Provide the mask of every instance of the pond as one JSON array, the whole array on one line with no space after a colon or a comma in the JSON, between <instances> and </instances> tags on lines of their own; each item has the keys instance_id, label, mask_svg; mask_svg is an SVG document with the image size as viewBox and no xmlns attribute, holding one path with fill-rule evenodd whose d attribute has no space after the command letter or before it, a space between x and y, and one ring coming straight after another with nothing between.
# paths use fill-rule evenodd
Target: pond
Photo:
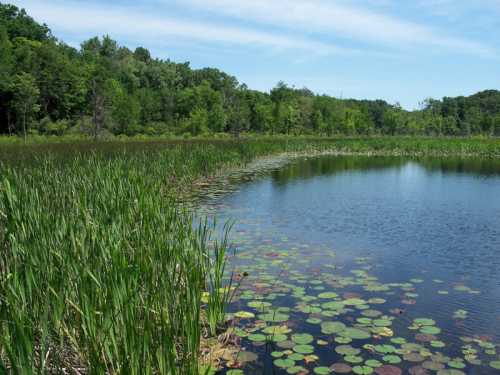
<instances>
[{"instance_id":1,"label":"pond","mask_svg":"<svg viewBox=\"0 0 500 375\"><path fill-rule=\"evenodd\" d=\"M499 374L500 367L500 162L491 160L413 159L378 157L326 156L299 159L252 179L244 178L233 192L205 200L204 207L221 221L230 220L234 223L230 238L236 252L229 262L236 282L243 278L229 311L234 314L234 329L241 342L240 360L228 374L346 373L391 375L396 374Z\"/></svg>"}]
</instances>

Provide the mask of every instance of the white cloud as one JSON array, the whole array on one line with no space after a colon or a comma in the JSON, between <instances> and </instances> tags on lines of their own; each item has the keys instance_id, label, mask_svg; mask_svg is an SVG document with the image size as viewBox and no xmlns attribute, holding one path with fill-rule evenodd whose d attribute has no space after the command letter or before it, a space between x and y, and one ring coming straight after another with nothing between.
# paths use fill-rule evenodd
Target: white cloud
<instances>
[{"instance_id":1,"label":"white cloud","mask_svg":"<svg viewBox=\"0 0 500 375\"><path fill-rule=\"evenodd\" d=\"M464 38L452 36L440 30L360 7L333 0L226 0L179 0L182 4L186 4L213 12L246 20L290 29L345 37L372 43L397 46L412 46L419 45L457 51L489 57L495 55L495 51L488 46L478 42Z\"/></svg>"},{"instance_id":2,"label":"white cloud","mask_svg":"<svg viewBox=\"0 0 500 375\"><path fill-rule=\"evenodd\" d=\"M13 0L16 5L26 8L29 14L39 21L47 23L50 27L73 35L82 33L94 35L105 34L141 41L146 44L150 40L169 40L177 41L183 39L209 43L222 43L231 45L260 46L270 47L277 50L300 50L312 53L331 55L332 54L360 53L358 51L302 37L294 37L284 34L265 32L253 29L227 26L217 24L187 20L143 12L137 8L100 5L87 2L83 3L71 2L54 2L35 0Z\"/></svg>"}]
</instances>

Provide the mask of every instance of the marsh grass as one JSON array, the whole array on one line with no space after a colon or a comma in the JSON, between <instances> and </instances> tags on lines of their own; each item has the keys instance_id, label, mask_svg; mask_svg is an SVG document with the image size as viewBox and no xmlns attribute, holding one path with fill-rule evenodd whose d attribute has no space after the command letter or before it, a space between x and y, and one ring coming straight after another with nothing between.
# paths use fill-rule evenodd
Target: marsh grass
<instances>
[{"instance_id":1,"label":"marsh grass","mask_svg":"<svg viewBox=\"0 0 500 375\"><path fill-rule=\"evenodd\" d=\"M260 156L284 152L389 152L405 154L419 150L428 153L443 152L499 156L500 143L494 140L472 141L469 145L453 141L370 140L278 139L270 138L247 141L135 142L92 144L87 143L1 147L0 155L0 371L16 374L59 373L76 369L89 374L198 374L203 307L211 334L216 334L224 318L234 285L224 279L228 246L226 231L220 240L212 241L213 230L205 221L197 222L189 211L183 209L176 199L182 191L189 190L195 180L212 175L225 168L240 166ZM201 301L204 292L209 292L208 304Z\"/></svg>"}]
</instances>

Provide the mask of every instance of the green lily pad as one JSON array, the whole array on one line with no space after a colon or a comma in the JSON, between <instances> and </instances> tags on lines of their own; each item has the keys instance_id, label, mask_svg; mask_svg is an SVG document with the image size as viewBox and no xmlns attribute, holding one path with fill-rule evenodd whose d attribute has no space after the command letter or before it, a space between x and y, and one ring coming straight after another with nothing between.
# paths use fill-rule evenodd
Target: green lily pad
<instances>
[{"instance_id":1,"label":"green lily pad","mask_svg":"<svg viewBox=\"0 0 500 375\"><path fill-rule=\"evenodd\" d=\"M306 320L307 323L317 325L317 324L321 324L322 320L323 319L315 318L311 317Z\"/></svg>"},{"instance_id":2,"label":"green lily pad","mask_svg":"<svg viewBox=\"0 0 500 375\"><path fill-rule=\"evenodd\" d=\"M266 336L262 334L252 334L248 336L248 338L249 340L255 342L265 342L266 340Z\"/></svg>"},{"instance_id":3,"label":"green lily pad","mask_svg":"<svg viewBox=\"0 0 500 375\"><path fill-rule=\"evenodd\" d=\"M335 352L336 352L341 355L357 355L362 351L349 345L340 345L335 348Z\"/></svg>"},{"instance_id":4,"label":"green lily pad","mask_svg":"<svg viewBox=\"0 0 500 375\"><path fill-rule=\"evenodd\" d=\"M330 374L331 371L330 370L328 367L317 367L312 371L316 374L321 375L325 375Z\"/></svg>"},{"instance_id":5,"label":"green lily pad","mask_svg":"<svg viewBox=\"0 0 500 375\"><path fill-rule=\"evenodd\" d=\"M380 353L387 354L393 353L397 350L396 349L394 346L390 345L377 345L373 348L378 352Z\"/></svg>"},{"instance_id":6,"label":"green lily pad","mask_svg":"<svg viewBox=\"0 0 500 375\"><path fill-rule=\"evenodd\" d=\"M353 340L351 338L338 336L334 338L334 341L339 344L348 344L352 343Z\"/></svg>"},{"instance_id":7,"label":"green lily pad","mask_svg":"<svg viewBox=\"0 0 500 375\"><path fill-rule=\"evenodd\" d=\"M286 334L291 332L291 329L286 326L269 326L263 329L263 331L264 333L272 335L277 334Z\"/></svg>"},{"instance_id":8,"label":"green lily pad","mask_svg":"<svg viewBox=\"0 0 500 375\"><path fill-rule=\"evenodd\" d=\"M433 319L423 318L419 318L414 320L414 323L420 326L432 326L436 324L436 323Z\"/></svg>"},{"instance_id":9,"label":"green lily pad","mask_svg":"<svg viewBox=\"0 0 500 375\"><path fill-rule=\"evenodd\" d=\"M286 370L288 374L293 374L304 373L308 370L301 366L293 366L291 367L290 367Z\"/></svg>"},{"instance_id":10,"label":"green lily pad","mask_svg":"<svg viewBox=\"0 0 500 375\"><path fill-rule=\"evenodd\" d=\"M432 347L437 348L442 348L446 346L447 345L443 342L438 340L433 340L435 341L431 341L431 343L430 343Z\"/></svg>"},{"instance_id":11,"label":"green lily pad","mask_svg":"<svg viewBox=\"0 0 500 375\"><path fill-rule=\"evenodd\" d=\"M348 337L348 338L361 340L368 339L372 336L369 332L356 328L346 328L346 329L340 332L339 334L343 337Z\"/></svg>"},{"instance_id":12,"label":"green lily pad","mask_svg":"<svg viewBox=\"0 0 500 375\"><path fill-rule=\"evenodd\" d=\"M354 364L358 364L363 362L363 358L359 356L345 356L344 359L347 362Z\"/></svg>"},{"instance_id":13,"label":"green lily pad","mask_svg":"<svg viewBox=\"0 0 500 375\"><path fill-rule=\"evenodd\" d=\"M323 303L321 306L321 308L328 310L343 310L345 306L343 302L333 301L329 301L331 302Z\"/></svg>"},{"instance_id":14,"label":"green lily pad","mask_svg":"<svg viewBox=\"0 0 500 375\"><path fill-rule=\"evenodd\" d=\"M491 362L490 363L490 367L492 367L492 368L500 370L500 361L493 361Z\"/></svg>"},{"instance_id":15,"label":"green lily pad","mask_svg":"<svg viewBox=\"0 0 500 375\"><path fill-rule=\"evenodd\" d=\"M383 357L383 361L388 363L391 364L398 364L402 362L401 358L399 356L395 355L387 355Z\"/></svg>"},{"instance_id":16,"label":"green lily pad","mask_svg":"<svg viewBox=\"0 0 500 375\"><path fill-rule=\"evenodd\" d=\"M249 302L248 302L247 306L254 308L260 311L263 311L268 308L272 306L272 304L268 302L262 301L251 301Z\"/></svg>"},{"instance_id":17,"label":"green lily pad","mask_svg":"<svg viewBox=\"0 0 500 375\"><path fill-rule=\"evenodd\" d=\"M321 332L325 334L336 334L341 332L345 330L347 326L343 323L339 322L323 322L321 325Z\"/></svg>"},{"instance_id":18,"label":"green lily pad","mask_svg":"<svg viewBox=\"0 0 500 375\"><path fill-rule=\"evenodd\" d=\"M268 337L269 341L275 342L277 343L286 341L289 338L285 335L280 334L276 334Z\"/></svg>"},{"instance_id":19,"label":"green lily pad","mask_svg":"<svg viewBox=\"0 0 500 375\"><path fill-rule=\"evenodd\" d=\"M383 363L379 361L374 359L370 359L370 360L365 361L365 365L373 368L377 368L383 365Z\"/></svg>"},{"instance_id":20,"label":"green lily pad","mask_svg":"<svg viewBox=\"0 0 500 375\"><path fill-rule=\"evenodd\" d=\"M331 299L339 297L337 293L330 292L326 292L318 295L318 298L325 299Z\"/></svg>"},{"instance_id":21,"label":"green lily pad","mask_svg":"<svg viewBox=\"0 0 500 375\"><path fill-rule=\"evenodd\" d=\"M373 373L374 371L372 367L368 366L355 366L354 368L353 366L353 371L355 374L362 375L368 375Z\"/></svg>"},{"instance_id":22,"label":"green lily pad","mask_svg":"<svg viewBox=\"0 0 500 375\"><path fill-rule=\"evenodd\" d=\"M291 338L295 343L301 345L305 344L309 344L314 341L314 337L312 335L305 333L301 334L293 334Z\"/></svg>"},{"instance_id":23,"label":"green lily pad","mask_svg":"<svg viewBox=\"0 0 500 375\"><path fill-rule=\"evenodd\" d=\"M395 344L400 345L406 344L407 342L407 340L403 338L398 337L396 338L392 338L390 341Z\"/></svg>"},{"instance_id":24,"label":"green lily pad","mask_svg":"<svg viewBox=\"0 0 500 375\"><path fill-rule=\"evenodd\" d=\"M351 298L343 301L343 304L346 305L351 306L362 305L366 304L366 301L363 300L358 298Z\"/></svg>"},{"instance_id":25,"label":"green lily pad","mask_svg":"<svg viewBox=\"0 0 500 375\"><path fill-rule=\"evenodd\" d=\"M435 335L441 333L441 329L437 327L433 326L425 326L420 329L420 331L421 333L427 335Z\"/></svg>"},{"instance_id":26,"label":"green lily pad","mask_svg":"<svg viewBox=\"0 0 500 375\"><path fill-rule=\"evenodd\" d=\"M267 322L276 323L285 322L289 319L289 315L286 314L269 312L269 313L259 315L258 317L259 319Z\"/></svg>"},{"instance_id":27,"label":"green lily pad","mask_svg":"<svg viewBox=\"0 0 500 375\"><path fill-rule=\"evenodd\" d=\"M273 362L276 367L283 368L287 368L291 367L295 365L295 361L292 360L287 358L288 359L277 359Z\"/></svg>"},{"instance_id":28,"label":"green lily pad","mask_svg":"<svg viewBox=\"0 0 500 375\"><path fill-rule=\"evenodd\" d=\"M392 321L387 319L377 319L373 321L373 324L377 327L388 327L392 325Z\"/></svg>"},{"instance_id":29,"label":"green lily pad","mask_svg":"<svg viewBox=\"0 0 500 375\"><path fill-rule=\"evenodd\" d=\"M299 353L293 353L288 356L288 358L293 360L296 361L300 361L304 359L304 355Z\"/></svg>"},{"instance_id":30,"label":"green lily pad","mask_svg":"<svg viewBox=\"0 0 500 375\"><path fill-rule=\"evenodd\" d=\"M251 319L255 317L255 314L251 312L245 311L239 311L234 314L235 317L243 319Z\"/></svg>"},{"instance_id":31,"label":"green lily pad","mask_svg":"<svg viewBox=\"0 0 500 375\"><path fill-rule=\"evenodd\" d=\"M462 369L466 367L465 363L463 361L459 360L453 360L448 362L448 366L457 369Z\"/></svg>"},{"instance_id":32,"label":"green lily pad","mask_svg":"<svg viewBox=\"0 0 500 375\"><path fill-rule=\"evenodd\" d=\"M314 347L310 345L297 345L293 347L293 351L300 354L312 354L314 351Z\"/></svg>"}]
</instances>

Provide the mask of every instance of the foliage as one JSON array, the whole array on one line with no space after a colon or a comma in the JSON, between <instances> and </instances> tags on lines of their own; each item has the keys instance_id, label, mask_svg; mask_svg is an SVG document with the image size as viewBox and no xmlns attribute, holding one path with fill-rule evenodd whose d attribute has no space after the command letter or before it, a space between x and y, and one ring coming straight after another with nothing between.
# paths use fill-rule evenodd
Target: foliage
<instances>
[{"instance_id":1,"label":"foliage","mask_svg":"<svg viewBox=\"0 0 500 375\"><path fill-rule=\"evenodd\" d=\"M337 135L418 135L439 136L500 135L500 92L494 90L484 91L469 97L447 98L441 100L427 99L420 110L410 112L381 100L345 100L327 96L316 95L307 89L298 89L279 82L269 94L251 90L231 76L214 68L191 69L188 63L180 63L153 58L147 49L139 47L132 51L119 45L109 37L93 38L83 42L80 49L74 49L55 39L46 25L40 25L16 6L0 4L0 74L7 79L0 80L0 133L24 133L24 120L37 121L48 118L55 123L67 121L66 129L76 130L83 119L91 119L92 126L81 131L91 133L95 138L106 134L123 135L150 134L201 135L225 132L238 136L243 133L332 136ZM11 77L26 77L30 74L32 83L40 92L31 91L30 101L39 106L39 111L28 111L26 116L19 111L15 88L11 83ZM51 134L62 134L63 126ZM39 126L43 133L44 126Z\"/></svg>"}]
</instances>

